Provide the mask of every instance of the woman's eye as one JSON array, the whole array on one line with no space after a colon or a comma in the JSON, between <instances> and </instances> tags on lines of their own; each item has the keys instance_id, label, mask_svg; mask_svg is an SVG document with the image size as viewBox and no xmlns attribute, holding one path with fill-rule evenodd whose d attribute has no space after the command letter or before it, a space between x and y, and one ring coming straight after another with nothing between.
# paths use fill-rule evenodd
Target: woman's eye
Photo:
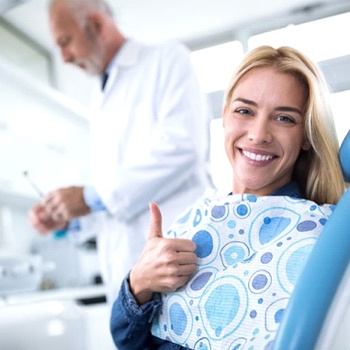
<instances>
[{"instance_id":1,"label":"woman's eye","mask_svg":"<svg viewBox=\"0 0 350 350\"><path fill-rule=\"evenodd\" d=\"M289 123L296 124L295 120L292 117L284 115L280 115L282 116L279 116L276 118L277 120L285 123Z\"/></svg>"},{"instance_id":2,"label":"woman's eye","mask_svg":"<svg viewBox=\"0 0 350 350\"><path fill-rule=\"evenodd\" d=\"M243 108L239 108L241 109L237 109L236 108L235 113L237 113L241 115L251 115L251 111L249 109Z\"/></svg>"}]
</instances>

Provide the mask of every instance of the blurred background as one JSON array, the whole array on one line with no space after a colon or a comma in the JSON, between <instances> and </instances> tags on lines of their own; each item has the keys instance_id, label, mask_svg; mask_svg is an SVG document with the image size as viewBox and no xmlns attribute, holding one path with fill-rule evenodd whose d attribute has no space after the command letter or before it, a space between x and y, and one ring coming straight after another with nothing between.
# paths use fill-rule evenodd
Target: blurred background
<instances>
[{"instance_id":1,"label":"blurred background","mask_svg":"<svg viewBox=\"0 0 350 350\"><path fill-rule=\"evenodd\" d=\"M40 199L35 186L45 193L60 186L88 183L87 111L91 94L98 81L73 67L63 64L50 36L46 0L0 0L0 275L0 349L43 349L49 346L53 349L113 349L108 332L108 309L105 303L105 290L100 280L94 241L78 244L64 237L55 236L41 237L27 225L27 210ZM202 88L208 96L213 112L211 147L213 178L218 188L224 190L229 186L230 173L223 152L220 117L223 92L234 69L246 51L263 43L275 46L288 45L300 49L320 64L332 92L332 105L340 143L350 128L350 116L347 109L350 96L350 41L347 36L350 31L350 0L244 0L177 0L118 0L109 2L115 11L116 20L124 35L149 43L175 39L187 45ZM14 264L15 271L10 281L6 273L7 264Z\"/></svg>"}]
</instances>

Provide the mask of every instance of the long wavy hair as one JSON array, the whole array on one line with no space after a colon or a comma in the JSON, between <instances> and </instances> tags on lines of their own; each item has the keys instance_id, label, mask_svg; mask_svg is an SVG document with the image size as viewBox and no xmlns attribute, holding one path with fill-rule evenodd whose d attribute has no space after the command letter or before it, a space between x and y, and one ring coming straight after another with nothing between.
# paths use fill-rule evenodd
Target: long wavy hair
<instances>
[{"instance_id":1,"label":"long wavy hair","mask_svg":"<svg viewBox=\"0 0 350 350\"><path fill-rule=\"evenodd\" d=\"M306 86L308 94L305 108L304 123L305 136L312 147L308 150L301 150L294 168L293 179L299 184L303 197L321 204L325 203L336 204L345 190L345 183L343 177L338 155L339 145L329 101L329 91L322 74L316 65L310 59L300 52L290 47L281 47L276 49L269 46L260 46L247 54L232 76L224 97L224 108L230 104L232 94L239 80L251 69L261 67L274 67L279 73L290 74L298 79Z\"/></svg>"}]
</instances>

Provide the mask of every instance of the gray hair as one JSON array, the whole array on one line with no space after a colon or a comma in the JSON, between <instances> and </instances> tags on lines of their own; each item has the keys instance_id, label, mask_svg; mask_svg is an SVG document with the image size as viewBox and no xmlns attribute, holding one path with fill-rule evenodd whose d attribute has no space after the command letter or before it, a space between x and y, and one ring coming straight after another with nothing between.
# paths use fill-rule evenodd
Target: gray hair
<instances>
[{"instance_id":1,"label":"gray hair","mask_svg":"<svg viewBox=\"0 0 350 350\"><path fill-rule=\"evenodd\" d=\"M72 12L78 21L80 23L84 26L87 14L93 11L96 11L112 18L114 15L113 11L110 5L104 0L51 0L49 4L49 13L52 9L56 3L64 1L66 5Z\"/></svg>"}]
</instances>

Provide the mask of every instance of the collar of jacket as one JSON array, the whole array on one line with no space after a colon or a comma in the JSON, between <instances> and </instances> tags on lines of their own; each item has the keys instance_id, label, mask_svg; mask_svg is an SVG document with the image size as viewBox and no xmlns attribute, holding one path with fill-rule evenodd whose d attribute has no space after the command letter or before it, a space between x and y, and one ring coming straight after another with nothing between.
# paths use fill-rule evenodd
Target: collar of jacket
<instances>
[{"instance_id":1,"label":"collar of jacket","mask_svg":"<svg viewBox=\"0 0 350 350\"><path fill-rule=\"evenodd\" d=\"M118 66L126 67L131 66L136 63L139 59L140 54L141 56L141 51L144 46L144 45L134 40L128 39L127 39L120 49L118 51L106 71L108 72L111 67L115 65Z\"/></svg>"}]
</instances>

